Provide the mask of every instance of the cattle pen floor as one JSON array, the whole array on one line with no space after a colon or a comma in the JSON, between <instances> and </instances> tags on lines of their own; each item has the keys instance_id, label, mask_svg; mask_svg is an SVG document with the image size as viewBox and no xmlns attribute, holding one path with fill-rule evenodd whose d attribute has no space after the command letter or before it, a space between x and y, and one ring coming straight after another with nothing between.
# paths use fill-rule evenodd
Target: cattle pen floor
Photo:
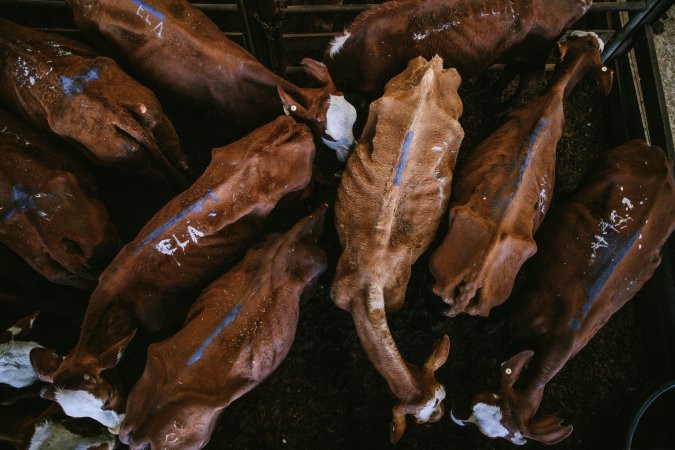
<instances>
[{"instance_id":1,"label":"cattle pen floor","mask_svg":"<svg viewBox=\"0 0 675 450\"><path fill-rule=\"evenodd\" d=\"M452 422L448 413L437 423L423 426L409 422L406 434L396 446L389 444L389 425L393 401L383 380L370 365L360 344L349 314L334 307L328 293L340 248L330 219L322 243L332 264L321 280L317 294L303 306L295 342L286 361L269 379L226 409L206 449L459 449L506 449L514 446L506 441L488 439L472 427L461 428ZM590 449L617 448L616 438L623 407L652 381L655 372L647 357L648 343L644 335L646 324L637 304L646 300L639 295L614 316L582 352L567 364L547 387L539 414L557 414L576 427L571 437L552 448L561 449ZM508 339L501 326L508 309L508 302L486 319L462 316L452 319L441 316L442 301L431 292L432 278L428 272L428 251L414 265L404 308L388 319L395 339L405 359L421 365L437 341L446 333L452 342L449 360L437 373L438 380L446 386L448 407L457 395L474 393L496 386L499 364L508 357ZM581 175L609 145L607 105L590 75L579 84L566 103L566 129L558 150L554 203L577 185ZM101 193L125 241L132 240L138 230L175 192L161 185L150 185L128 176L100 172ZM202 169L208 162L211 147L230 141L233 133L215 112L162 99L194 166ZM68 290L51 291L48 305L38 319L34 336L44 344L65 353L74 345L87 298ZM490 88L497 75L489 72L484 77L464 83L460 91L465 113L460 121L466 133L456 171L460 171L464 157L498 125L500 115ZM141 335L132 342L118 369L128 390L143 370L147 344L164 336ZM31 304L2 303L1 325L7 325L36 308ZM275 226L281 229L290 225L294 219L289 217ZM334 170L335 162L324 156L327 166ZM540 444L529 442L526 448L545 448ZM309 213L313 205L306 205L300 213ZM542 89L545 81L541 80L536 88Z\"/></svg>"}]
</instances>

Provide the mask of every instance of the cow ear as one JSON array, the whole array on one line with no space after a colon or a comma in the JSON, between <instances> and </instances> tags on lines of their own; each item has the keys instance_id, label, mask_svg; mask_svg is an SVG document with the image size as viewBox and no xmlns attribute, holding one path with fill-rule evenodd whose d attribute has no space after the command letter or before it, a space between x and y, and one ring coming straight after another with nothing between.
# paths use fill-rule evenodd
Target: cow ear
<instances>
[{"instance_id":1,"label":"cow ear","mask_svg":"<svg viewBox=\"0 0 675 450\"><path fill-rule=\"evenodd\" d=\"M405 411L400 408L402 407L398 406L394 406L392 413L392 418L390 434L390 442L395 445L403 436L407 428Z\"/></svg>"},{"instance_id":2,"label":"cow ear","mask_svg":"<svg viewBox=\"0 0 675 450\"><path fill-rule=\"evenodd\" d=\"M281 100L283 109L285 114L305 121L310 119L309 115L307 111L298 99L293 98L290 94L288 94L281 86L277 86L278 94Z\"/></svg>"},{"instance_id":3,"label":"cow ear","mask_svg":"<svg viewBox=\"0 0 675 450\"><path fill-rule=\"evenodd\" d=\"M0 343L4 343L12 340L17 337L23 337L30 332L35 320L39 313L38 311L20 320L10 327L0 335Z\"/></svg>"},{"instance_id":4,"label":"cow ear","mask_svg":"<svg viewBox=\"0 0 675 450\"><path fill-rule=\"evenodd\" d=\"M530 421L527 426L527 430L524 436L547 445L553 445L558 443L567 437L572 433L573 429L572 425L562 426L562 418L555 416L548 416L536 419Z\"/></svg>"},{"instance_id":5,"label":"cow ear","mask_svg":"<svg viewBox=\"0 0 675 450\"><path fill-rule=\"evenodd\" d=\"M563 41L564 42L558 42L558 47L560 54L560 62L563 62L569 48L569 44L568 43Z\"/></svg>"},{"instance_id":6,"label":"cow ear","mask_svg":"<svg viewBox=\"0 0 675 450\"><path fill-rule=\"evenodd\" d=\"M614 75L614 71L605 65L599 63L594 66L594 71L599 84L604 95L608 96L611 90L613 82Z\"/></svg>"},{"instance_id":7,"label":"cow ear","mask_svg":"<svg viewBox=\"0 0 675 450\"><path fill-rule=\"evenodd\" d=\"M101 370L109 369L115 367L120 361L127 346L134 336L137 330L133 330L130 334L113 345L98 356L98 359L100 364Z\"/></svg>"},{"instance_id":8,"label":"cow ear","mask_svg":"<svg viewBox=\"0 0 675 450\"><path fill-rule=\"evenodd\" d=\"M432 353L428 358L424 365L425 369L429 369L434 372L444 365L447 360L449 354L450 346L450 341L448 336L444 334L444 336L434 349Z\"/></svg>"},{"instance_id":9,"label":"cow ear","mask_svg":"<svg viewBox=\"0 0 675 450\"><path fill-rule=\"evenodd\" d=\"M301 62L305 72L309 77L324 86L334 87L334 85L331 77L326 66L322 63L310 58L304 58Z\"/></svg>"},{"instance_id":10,"label":"cow ear","mask_svg":"<svg viewBox=\"0 0 675 450\"><path fill-rule=\"evenodd\" d=\"M53 351L42 347L32 348L29 355L31 364L37 374L39 379L44 382L52 383L54 375L60 366L64 358L57 354Z\"/></svg>"},{"instance_id":11,"label":"cow ear","mask_svg":"<svg viewBox=\"0 0 675 450\"><path fill-rule=\"evenodd\" d=\"M502 386L512 386L518 378L523 369L529 362L535 353L531 350L526 350L517 354L502 364L501 367L502 375L501 380Z\"/></svg>"}]
</instances>

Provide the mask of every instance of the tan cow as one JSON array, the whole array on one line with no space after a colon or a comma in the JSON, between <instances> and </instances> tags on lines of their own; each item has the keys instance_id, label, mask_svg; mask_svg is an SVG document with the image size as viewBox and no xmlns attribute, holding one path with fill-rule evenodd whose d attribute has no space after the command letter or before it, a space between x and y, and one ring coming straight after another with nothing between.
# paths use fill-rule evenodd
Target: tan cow
<instances>
[{"instance_id":1,"label":"tan cow","mask_svg":"<svg viewBox=\"0 0 675 450\"><path fill-rule=\"evenodd\" d=\"M126 416L119 438L133 449L157 448L174 449L201 448L207 444L215 425L227 406L262 382L283 362L293 342L298 321L300 300L316 282L326 267L326 255L316 244L322 233L326 204L313 214L300 221L287 233L270 235L249 251L240 263L205 289L191 309L184 327L174 336L150 347L148 351L148 361L143 375L130 394Z\"/></svg>"},{"instance_id":2,"label":"tan cow","mask_svg":"<svg viewBox=\"0 0 675 450\"><path fill-rule=\"evenodd\" d=\"M114 166L137 174L157 176L161 172L183 184L189 161L180 149L176 132L153 93L128 75L110 58L98 56L88 46L57 34L51 34L30 29L0 18L0 99L22 115L35 126L58 136L74 144L96 163L107 166Z\"/></svg>"},{"instance_id":3,"label":"tan cow","mask_svg":"<svg viewBox=\"0 0 675 450\"><path fill-rule=\"evenodd\" d=\"M67 146L50 141L4 110L0 109L0 241L20 256L34 269L51 282L92 290L101 271L110 261L120 246L116 228L111 222L106 208L98 198L97 187L93 175L82 165L69 155ZM12 267L13 274L19 272Z\"/></svg>"},{"instance_id":4,"label":"tan cow","mask_svg":"<svg viewBox=\"0 0 675 450\"><path fill-rule=\"evenodd\" d=\"M354 141L352 130L356 117L356 110L335 87L326 67L319 62L306 58L302 62L306 73L319 87L299 87L275 74L244 49L224 36L222 31L208 17L185 0L67 0L74 13L74 20L83 33L93 39L105 42L124 57L134 69L154 86L160 87L173 94L216 106L230 123L243 130L250 130L273 119L284 111L310 126L317 140L332 148L343 162Z\"/></svg>"},{"instance_id":5,"label":"tan cow","mask_svg":"<svg viewBox=\"0 0 675 450\"><path fill-rule=\"evenodd\" d=\"M475 423L486 436L505 438L516 444L523 444L527 438L550 444L558 443L572 432L572 426L561 426L562 419L555 416L535 417L540 405L546 384L580 351L617 310L621 308L650 279L661 260L661 248L675 227L675 181L673 177L673 162L668 160L661 149L647 145L644 141L631 141L624 145L607 151L588 173L582 187L562 205L552 210L537 235L539 251L528 265L526 289L509 318L509 330L517 348L523 350L501 365L501 385L498 391L478 394L468 405L453 405L453 419L460 424Z\"/></svg>"},{"instance_id":6,"label":"tan cow","mask_svg":"<svg viewBox=\"0 0 675 450\"><path fill-rule=\"evenodd\" d=\"M335 209L337 231L344 250L339 260L331 295L336 305L352 314L360 340L371 362L385 378L397 402L393 410L392 442L398 441L404 433L407 415L414 415L419 422L437 421L443 414L441 402L445 396L444 387L435 380L434 373L448 358L449 341L446 335L422 369L404 361L398 350L386 322L386 314L396 312L403 304L412 264L425 250L433 239L449 198L454 164L464 133L458 122L462 112L462 104L457 92L461 79L454 69L443 70L441 57L434 57L430 62L420 57L411 61L406 70L388 83L384 96L371 104L368 120L360 140L348 163L339 187Z\"/></svg>"},{"instance_id":7,"label":"tan cow","mask_svg":"<svg viewBox=\"0 0 675 450\"><path fill-rule=\"evenodd\" d=\"M214 149L211 162L202 176L188 189L170 201L146 224L133 241L125 246L100 277L99 284L91 297L82 326L79 341L63 361L45 349L31 352L31 359L42 380L53 384L44 389L43 395L59 402L67 414L74 417L89 416L115 430L123 420L124 396L111 368L117 364L136 327L140 326L155 331L180 323L197 293L227 267L241 257L261 228L265 219L281 199L288 194L304 189L310 181L315 148L309 128L286 116L281 117L234 143L222 148Z\"/></svg>"},{"instance_id":8,"label":"tan cow","mask_svg":"<svg viewBox=\"0 0 675 450\"><path fill-rule=\"evenodd\" d=\"M410 59L420 55L429 58L437 54L443 58L446 67L455 67L464 78L476 76L495 63L506 63L509 70L531 72L543 69L546 58L557 38L590 8L593 0L393 0L361 13L345 31L332 42L324 59L338 87L348 92L358 92L371 97L379 96L387 81L401 71Z\"/></svg>"},{"instance_id":9,"label":"tan cow","mask_svg":"<svg viewBox=\"0 0 675 450\"><path fill-rule=\"evenodd\" d=\"M510 112L505 122L474 150L456 178L455 199L450 209L447 236L429 260L431 271L435 278L434 292L452 307L445 312L449 317L464 312L471 314L487 316L492 308L504 302L511 293L516 275L524 262L537 251L533 237L548 209L553 191L555 172L556 150L564 128L564 100L587 71L593 70L605 94L610 92L613 72L599 62L603 42L593 34L582 33L560 44L562 59L545 94Z\"/></svg>"}]
</instances>

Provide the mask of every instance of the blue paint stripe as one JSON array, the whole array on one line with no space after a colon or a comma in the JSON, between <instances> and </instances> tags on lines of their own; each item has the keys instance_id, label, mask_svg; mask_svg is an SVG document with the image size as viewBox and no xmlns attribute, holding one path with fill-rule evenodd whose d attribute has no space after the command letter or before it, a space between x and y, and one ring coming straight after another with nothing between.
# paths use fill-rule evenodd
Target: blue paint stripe
<instances>
[{"instance_id":1,"label":"blue paint stripe","mask_svg":"<svg viewBox=\"0 0 675 450\"><path fill-rule=\"evenodd\" d=\"M602 252L606 255L602 261L597 260L593 267L597 268L591 274L591 278L596 280L586 288L587 300L583 306L579 317L570 321L568 326L576 332L580 327L582 322L594 304L599 294L611 275L616 269L619 263L621 263L639 236L639 230L622 243L619 243L620 247L617 251L612 251ZM614 246L611 242L606 250L611 250Z\"/></svg>"},{"instance_id":2,"label":"blue paint stripe","mask_svg":"<svg viewBox=\"0 0 675 450\"><path fill-rule=\"evenodd\" d=\"M493 198L495 199L492 205L493 213L494 218L502 215L507 206L511 204L524 175L525 171L529 165L534 152L536 142L541 132L548 124L548 119L540 119L535 126L534 129L520 149L526 148L526 155L518 170L518 175L514 184L515 188L507 198L505 194L506 185L502 186ZM509 165L508 170L511 171L515 169L516 160Z\"/></svg>"},{"instance_id":3,"label":"blue paint stripe","mask_svg":"<svg viewBox=\"0 0 675 450\"><path fill-rule=\"evenodd\" d=\"M145 3L140 0L132 0L133 3L141 7L146 11L158 18L158 19L163 21L166 17L165 14Z\"/></svg>"},{"instance_id":4,"label":"blue paint stripe","mask_svg":"<svg viewBox=\"0 0 675 450\"><path fill-rule=\"evenodd\" d=\"M92 67L86 72L73 77L61 76L59 77L64 93L69 97L81 94L84 90L85 85L99 78L99 73L97 67Z\"/></svg>"},{"instance_id":5,"label":"blue paint stripe","mask_svg":"<svg viewBox=\"0 0 675 450\"><path fill-rule=\"evenodd\" d=\"M140 250L144 246L153 241L168 229L174 225L188 214L194 211L198 211L202 209L207 199L211 199L215 201L219 198L210 190L208 190L207 194L185 209L173 217L156 229L136 246L133 251L136 252Z\"/></svg>"},{"instance_id":6,"label":"blue paint stripe","mask_svg":"<svg viewBox=\"0 0 675 450\"><path fill-rule=\"evenodd\" d=\"M525 159L521 165L516 183L516 186L519 186L522 181L525 169L528 167L531 159L536 141L543 128L548 125L548 120L544 119L540 119L535 127L534 132L530 136L526 144L528 149L527 154Z\"/></svg>"},{"instance_id":7,"label":"blue paint stripe","mask_svg":"<svg viewBox=\"0 0 675 450\"><path fill-rule=\"evenodd\" d=\"M403 144L402 151L396 171L394 181L394 185L399 186L402 178L409 156L409 154L412 138L413 140L414 132L411 130L406 133Z\"/></svg>"},{"instance_id":8,"label":"blue paint stripe","mask_svg":"<svg viewBox=\"0 0 675 450\"><path fill-rule=\"evenodd\" d=\"M188 359L187 364L189 366L193 364L202 358L203 354L220 332L230 324L234 321L242 305L238 304L237 303L219 325L216 328L207 338L192 356Z\"/></svg>"},{"instance_id":9,"label":"blue paint stripe","mask_svg":"<svg viewBox=\"0 0 675 450\"><path fill-rule=\"evenodd\" d=\"M30 209L35 207L32 196L28 191L25 185L21 184L17 184L12 187L11 207L2 217L0 221L5 222L11 218L20 211L22 212L26 212Z\"/></svg>"}]
</instances>

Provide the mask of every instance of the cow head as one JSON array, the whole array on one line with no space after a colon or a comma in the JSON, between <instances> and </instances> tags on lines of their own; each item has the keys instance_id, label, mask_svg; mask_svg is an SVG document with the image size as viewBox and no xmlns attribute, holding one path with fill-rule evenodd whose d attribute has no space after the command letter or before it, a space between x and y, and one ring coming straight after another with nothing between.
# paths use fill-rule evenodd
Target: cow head
<instances>
[{"instance_id":1,"label":"cow head","mask_svg":"<svg viewBox=\"0 0 675 450\"><path fill-rule=\"evenodd\" d=\"M35 342L16 340L17 337L24 337L31 329L38 314L37 312L27 317L22 319L6 330L0 336L0 384L7 384L15 388L23 388L31 385L38 380L38 376L31 366L29 356L30 352L35 348L41 346Z\"/></svg>"},{"instance_id":2,"label":"cow head","mask_svg":"<svg viewBox=\"0 0 675 450\"><path fill-rule=\"evenodd\" d=\"M83 288L91 287L96 281L101 267L112 255L119 245L117 234L102 203L91 196L71 172L54 171L38 183L22 184L0 183L5 185L0 194L0 205L4 206L0 211L0 228L3 242L22 257L36 270L53 282Z\"/></svg>"},{"instance_id":3,"label":"cow head","mask_svg":"<svg viewBox=\"0 0 675 450\"><path fill-rule=\"evenodd\" d=\"M143 374L130 393L128 400L129 407L120 430L119 439L133 450L140 449L167 449L202 448L209 440L212 432L223 409L214 406L225 393L219 391L217 395L210 396L202 390L198 391L185 389L179 380L165 375L172 372L166 369L166 364L171 364L160 356L164 351L160 345L154 344L148 348L148 360ZM208 374L204 373L203 387L208 386Z\"/></svg>"},{"instance_id":4,"label":"cow head","mask_svg":"<svg viewBox=\"0 0 675 450\"><path fill-rule=\"evenodd\" d=\"M500 393L486 392L479 394L471 401L454 406L450 416L454 422L462 426L469 422L476 425L484 435L493 438L501 437L517 445L522 445L531 439L550 445L558 443L571 434L573 426L561 426L562 419L556 416L548 416L532 419L538 408L543 392L543 388L525 396L513 386L518 379L523 369L533 357L534 351L526 350L516 355L501 365L502 375Z\"/></svg>"},{"instance_id":5,"label":"cow head","mask_svg":"<svg viewBox=\"0 0 675 450\"><path fill-rule=\"evenodd\" d=\"M50 383L41 392L42 397L57 402L69 417L89 417L108 427L111 432L116 434L124 417L125 403L121 382L113 368L118 364L126 347L136 332L132 333L98 355L71 353L68 357L62 358L50 350L42 348L34 349L30 354L31 363L41 380Z\"/></svg>"},{"instance_id":6,"label":"cow head","mask_svg":"<svg viewBox=\"0 0 675 450\"><path fill-rule=\"evenodd\" d=\"M295 97L279 86L278 91L285 112L299 120L308 124L312 130L314 136L321 137L321 141L336 152L337 158L344 162L354 144L354 138L352 128L356 119L356 110L336 88L325 65L309 58L305 58L301 62L308 76L319 83L322 87L299 89Z\"/></svg>"},{"instance_id":7,"label":"cow head","mask_svg":"<svg viewBox=\"0 0 675 450\"><path fill-rule=\"evenodd\" d=\"M581 65L585 68L577 72L582 76L586 73L586 70L592 70L604 95L609 95L613 82L614 71L601 63L601 55L604 49L604 42L596 33L583 31L573 31L565 40L561 40L558 45L560 53L560 60L562 64L569 54L573 56L575 64ZM578 54L584 56L574 58Z\"/></svg>"},{"instance_id":8,"label":"cow head","mask_svg":"<svg viewBox=\"0 0 675 450\"><path fill-rule=\"evenodd\" d=\"M409 402L400 402L394 406L392 413L392 423L390 435L390 441L394 443L398 442L406 431L406 416L411 414L418 423L433 423L441 419L445 412L443 402L446 394L444 386L436 381L435 372L444 365L448 358L450 347L450 340L446 334L435 348L421 369L410 368L419 372L420 383L426 388L422 391L427 392L427 397L421 400L417 399Z\"/></svg>"}]
</instances>

